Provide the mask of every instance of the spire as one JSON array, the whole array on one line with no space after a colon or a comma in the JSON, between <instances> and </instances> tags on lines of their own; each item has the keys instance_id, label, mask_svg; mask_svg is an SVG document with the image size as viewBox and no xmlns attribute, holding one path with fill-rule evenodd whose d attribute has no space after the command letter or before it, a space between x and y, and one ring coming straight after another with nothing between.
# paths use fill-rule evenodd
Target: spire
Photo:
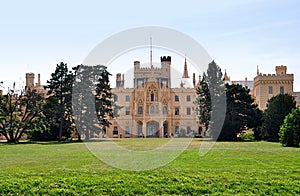
<instances>
[{"instance_id":1,"label":"spire","mask_svg":"<svg viewBox=\"0 0 300 196\"><path fill-rule=\"evenodd\" d=\"M259 68L257 64L257 75L259 75Z\"/></svg>"},{"instance_id":2,"label":"spire","mask_svg":"<svg viewBox=\"0 0 300 196\"><path fill-rule=\"evenodd\" d=\"M230 81L230 78L227 74L227 73L225 68L224 79L222 79L226 82Z\"/></svg>"},{"instance_id":3,"label":"spire","mask_svg":"<svg viewBox=\"0 0 300 196\"><path fill-rule=\"evenodd\" d=\"M185 56L184 70L182 78L189 78L188 74L187 65L186 57Z\"/></svg>"}]
</instances>

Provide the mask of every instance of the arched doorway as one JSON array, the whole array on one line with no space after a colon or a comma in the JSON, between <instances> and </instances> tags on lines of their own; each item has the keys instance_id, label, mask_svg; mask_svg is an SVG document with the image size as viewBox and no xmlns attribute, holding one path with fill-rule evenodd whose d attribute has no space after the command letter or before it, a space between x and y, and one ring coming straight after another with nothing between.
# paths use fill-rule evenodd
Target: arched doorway
<instances>
[{"instance_id":1,"label":"arched doorway","mask_svg":"<svg viewBox=\"0 0 300 196\"><path fill-rule=\"evenodd\" d=\"M159 123L154 121L151 121L147 123L147 137L158 137L159 131Z\"/></svg>"}]
</instances>

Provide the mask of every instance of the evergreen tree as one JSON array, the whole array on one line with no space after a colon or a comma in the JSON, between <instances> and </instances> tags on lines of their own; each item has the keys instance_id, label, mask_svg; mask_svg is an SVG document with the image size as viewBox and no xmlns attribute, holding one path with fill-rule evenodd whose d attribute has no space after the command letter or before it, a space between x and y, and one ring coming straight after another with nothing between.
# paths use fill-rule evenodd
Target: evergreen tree
<instances>
[{"instance_id":1,"label":"evergreen tree","mask_svg":"<svg viewBox=\"0 0 300 196\"><path fill-rule=\"evenodd\" d=\"M250 93L250 90L245 88L238 84L237 85L233 84L232 85L226 84L226 90L227 104L226 115L224 123L222 130L218 139L221 140L236 140L238 134L242 133L242 131L259 126L259 122L261 122L259 114L257 109L258 109L256 104L254 104L254 100L249 93Z\"/></svg>"},{"instance_id":2,"label":"evergreen tree","mask_svg":"<svg viewBox=\"0 0 300 196\"><path fill-rule=\"evenodd\" d=\"M118 111L122 108L119 106L113 101L111 89L109 81L109 77L111 74L107 71L107 67L103 66L100 66L100 77L98 78L98 82L96 86L96 108L97 116L101 127L109 127L111 123L110 124L109 118L113 118L118 116Z\"/></svg>"},{"instance_id":3,"label":"evergreen tree","mask_svg":"<svg viewBox=\"0 0 300 196\"><path fill-rule=\"evenodd\" d=\"M75 114L76 123L78 134L78 139L81 140L81 134L84 134L85 140L89 140L93 136L94 132L98 134L102 129L103 130L110 125L109 118L115 117L119 108L112 100L112 95L111 88L109 82L109 76L112 75L108 72L106 67L101 65L93 66L80 65L80 66L77 72L76 80L73 93L73 106Z\"/></svg>"},{"instance_id":4,"label":"evergreen tree","mask_svg":"<svg viewBox=\"0 0 300 196\"><path fill-rule=\"evenodd\" d=\"M268 100L267 104L267 108L264 113L263 117L262 132L262 137L265 139L269 141L279 141L279 131L280 127L283 123L285 116L290 113L292 109L296 108L296 103L294 97L288 94L280 94L276 96L275 96Z\"/></svg>"},{"instance_id":5,"label":"evergreen tree","mask_svg":"<svg viewBox=\"0 0 300 196\"><path fill-rule=\"evenodd\" d=\"M52 102L48 105L55 108L48 108L49 110L56 109L53 113L51 112L47 119L49 119L51 128L53 133L58 132L57 139L61 140L63 136L69 138L74 128L72 125L73 124L72 111L72 94L73 82L75 78L75 74L71 71L68 70L67 64L61 63L56 66L55 72L51 74L51 79L47 81L47 88L49 88L47 101ZM54 106L54 104L58 104L58 106ZM59 124L59 127L54 126Z\"/></svg>"},{"instance_id":6,"label":"evergreen tree","mask_svg":"<svg viewBox=\"0 0 300 196\"><path fill-rule=\"evenodd\" d=\"M214 138L212 139L217 139L222 128L225 116L226 104L226 97L224 84L223 80L223 76L220 67L213 61L208 65L207 74L204 74L204 85L208 84L209 94L205 85L203 91L204 92L199 91L200 98L205 100L201 101L198 109L204 108L205 116L203 118L204 125L207 126L207 121L209 118L208 133ZM202 117L199 115L200 122ZM210 112L210 115L207 113Z\"/></svg>"},{"instance_id":7,"label":"evergreen tree","mask_svg":"<svg viewBox=\"0 0 300 196\"><path fill-rule=\"evenodd\" d=\"M198 96L195 103L196 103L197 107L197 112L200 124L202 124L205 126L205 130L204 134L205 136L205 133L208 128L210 120L211 106L211 100L209 88L207 83L206 80L207 77L205 73L204 73L202 78L200 81L198 86L197 87L196 92Z\"/></svg>"}]
</instances>

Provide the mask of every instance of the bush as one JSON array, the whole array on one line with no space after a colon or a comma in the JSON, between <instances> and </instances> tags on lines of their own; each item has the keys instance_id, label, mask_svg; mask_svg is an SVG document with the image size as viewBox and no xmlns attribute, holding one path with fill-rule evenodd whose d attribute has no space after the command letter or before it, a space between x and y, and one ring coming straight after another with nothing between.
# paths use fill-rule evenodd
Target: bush
<instances>
[{"instance_id":1,"label":"bush","mask_svg":"<svg viewBox=\"0 0 300 196\"><path fill-rule=\"evenodd\" d=\"M284 123L281 125L279 133L280 138L280 142L281 142L283 146L295 147L299 147L300 137L300 110L298 107L297 109L293 109L292 112L287 115L284 120Z\"/></svg>"},{"instance_id":2,"label":"bush","mask_svg":"<svg viewBox=\"0 0 300 196\"><path fill-rule=\"evenodd\" d=\"M243 132L240 136L241 140L245 141L248 140L254 140L255 139L254 134L254 132L253 131L249 131L247 132Z\"/></svg>"}]
</instances>

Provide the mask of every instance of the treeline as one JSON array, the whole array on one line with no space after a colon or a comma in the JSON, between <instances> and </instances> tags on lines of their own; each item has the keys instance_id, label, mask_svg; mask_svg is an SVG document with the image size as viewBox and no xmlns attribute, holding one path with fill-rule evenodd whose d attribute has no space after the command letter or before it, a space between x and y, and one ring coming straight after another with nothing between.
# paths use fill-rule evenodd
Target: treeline
<instances>
[{"instance_id":1,"label":"treeline","mask_svg":"<svg viewBox=\"0 0 300 196\"><path fill-rule=\"evenodd\" d=\"M210 135L214 140L235 141L242 139L247 140L264 140L277 142L279 141L285 146L299 146L300 138L300 108L296 109L296 103L294 97L289 94L280 94L269 99L267 103L267 109L263 111L259 109L250 93L250 89L239 84L232 84L224 83L224 79L220 68L214 61L209 64L207 72L203 74L203 76L196 90L198 97L195 102L197 106L196 109L198 113L200 123L204 125L206 129L203 135Z\"/></svg>"},{"instance_id":2,"label":"treeline","mask_svg":"<svg viewBox=\"0 0 300 196\"><path fill-rule=\"evenodd\" d=\"M65 63L61 63L56 66L55 72L51 74L51 78L47 82L46 90L47 88L47 95L43 94L39 89L26 89L16 96L14 86L10 89L6 95L0 96L0 134L6 139L8 143L18 143L25 134L29 140L64 140L76 136L81 141L81 135L85 135L85 139L89 139L90 135L104 130L104 128L110 125L109 118L116 117L120 108L113 102L109 79L110 74L105 66L100 65L94 66L89 66L81 65L74 67L70 71Z\"/></svg>"}]
</instances>

